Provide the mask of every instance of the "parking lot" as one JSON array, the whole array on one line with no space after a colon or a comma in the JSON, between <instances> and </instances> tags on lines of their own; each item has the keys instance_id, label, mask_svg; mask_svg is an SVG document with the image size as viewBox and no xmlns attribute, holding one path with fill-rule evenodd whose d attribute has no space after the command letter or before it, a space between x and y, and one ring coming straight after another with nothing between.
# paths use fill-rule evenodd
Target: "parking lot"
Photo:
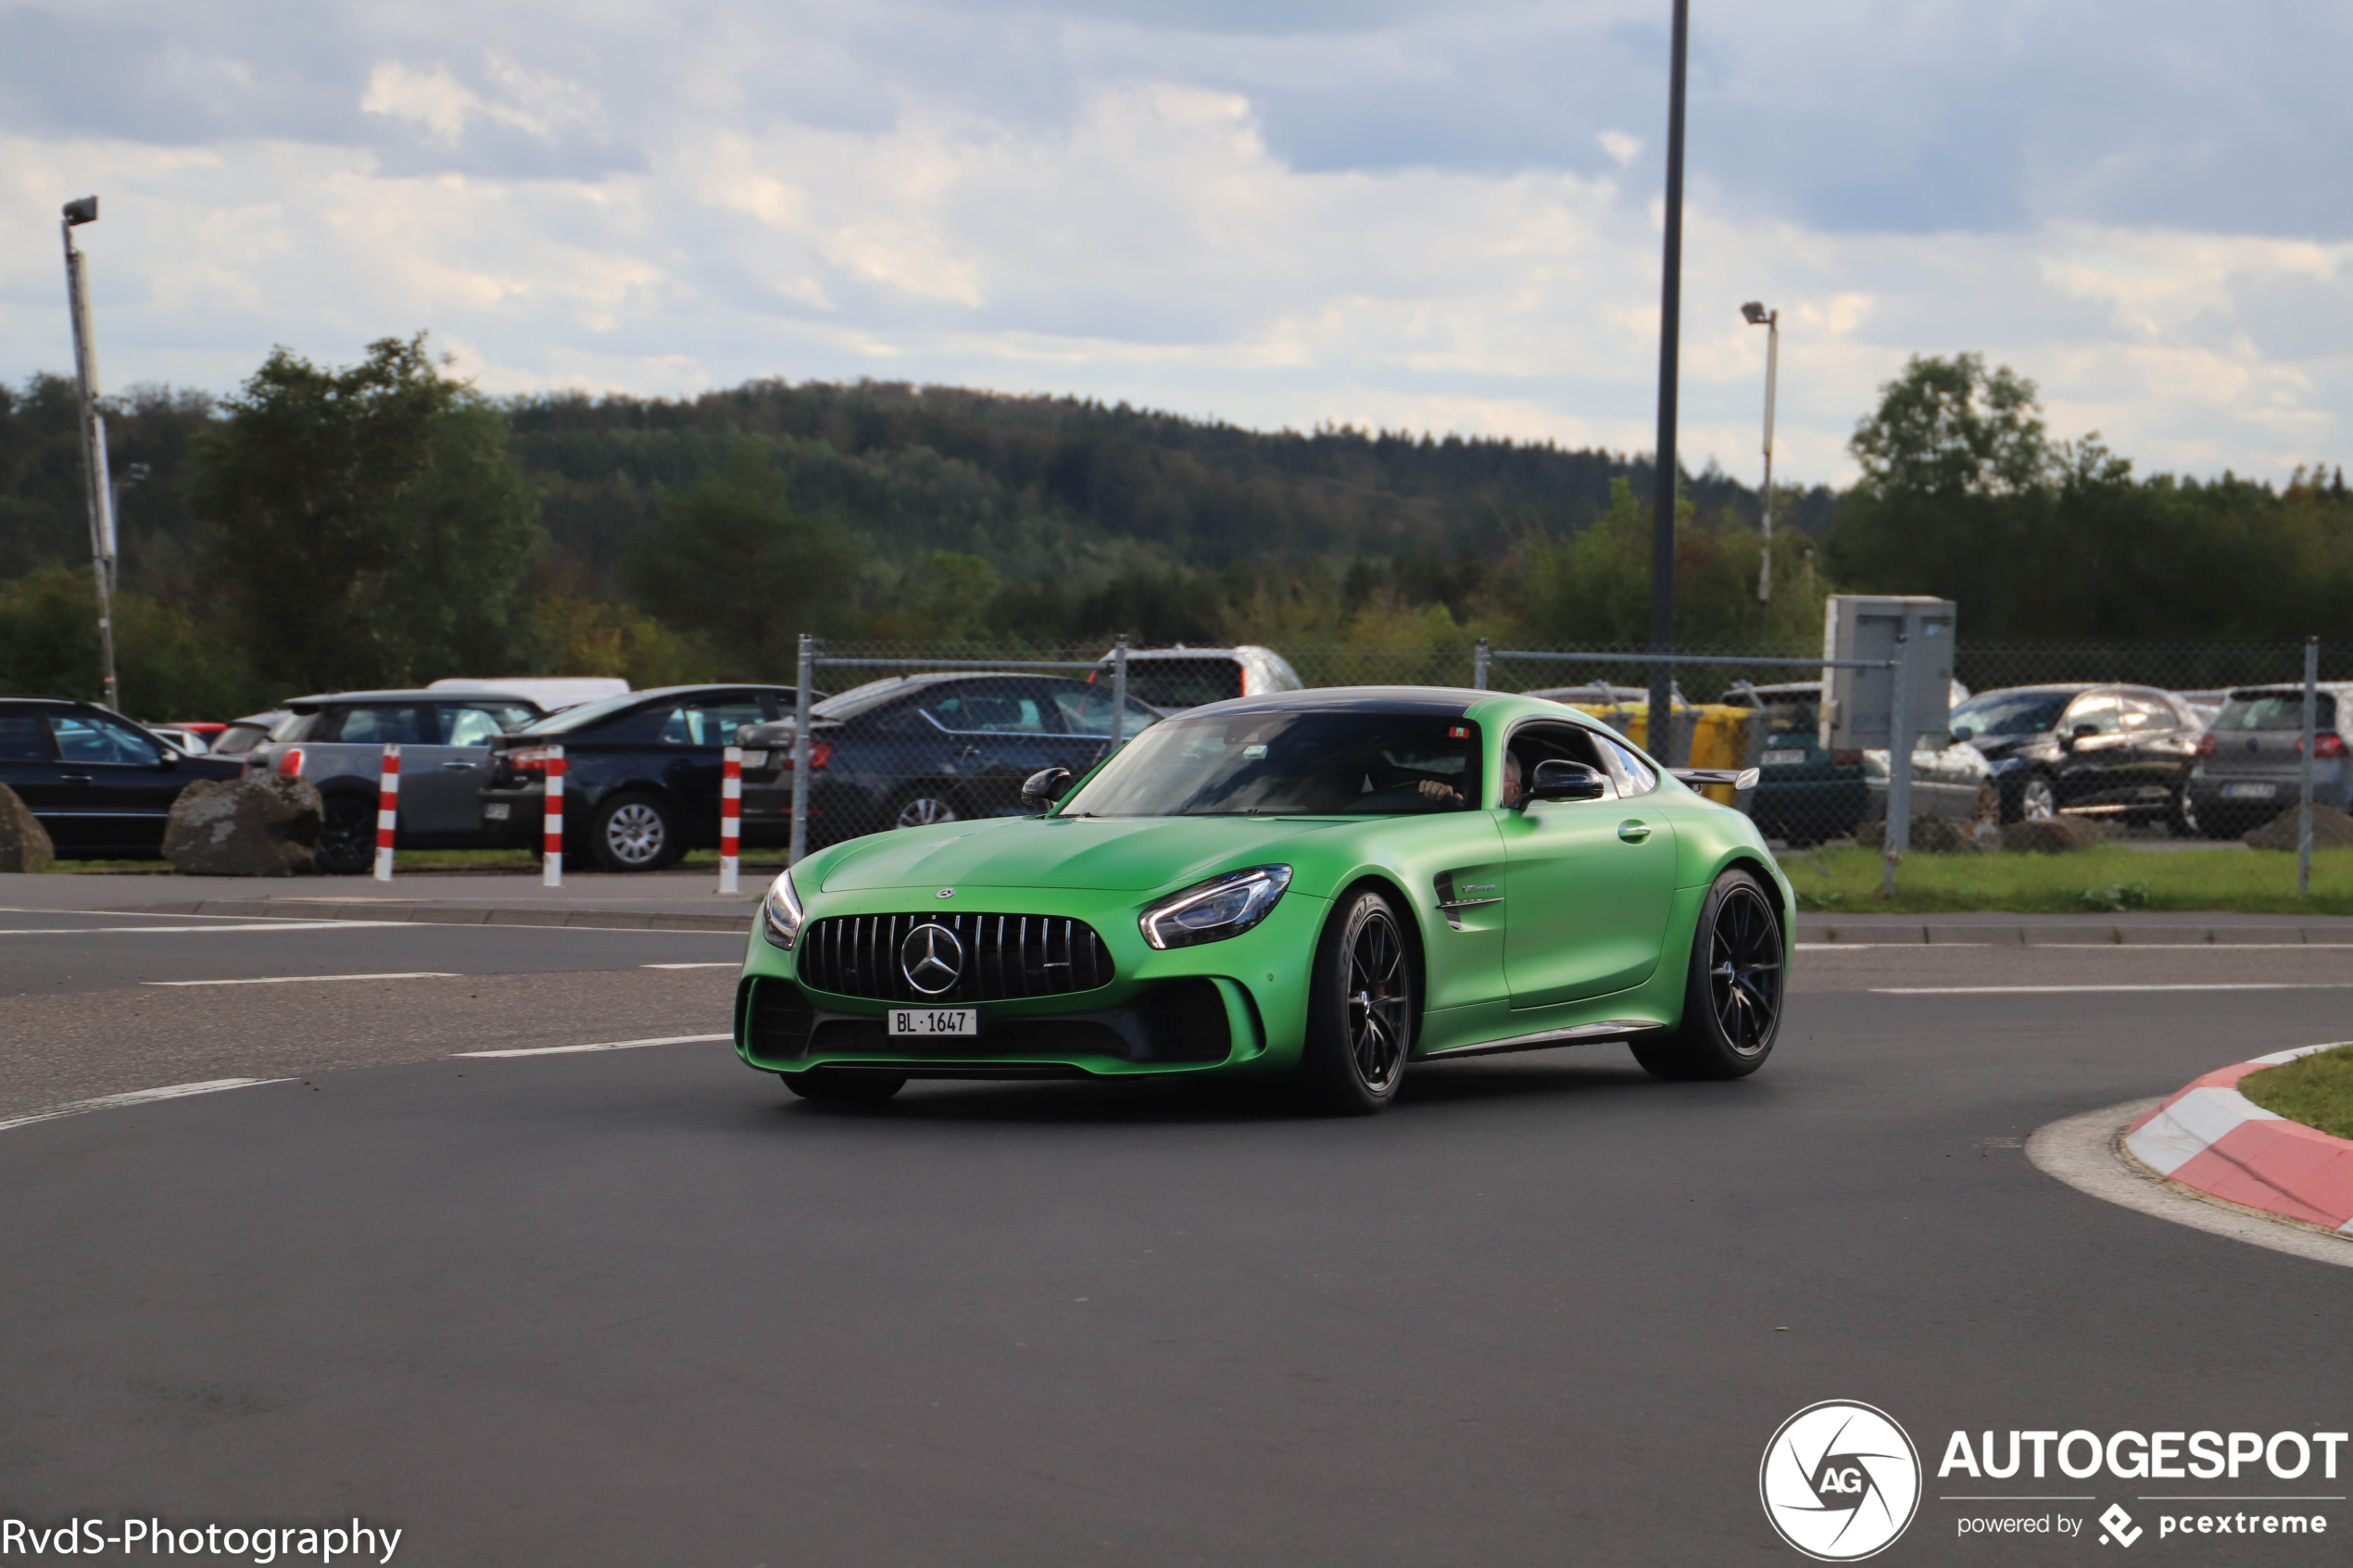
<instances>
[{"instance_id":1,"label":"parking lot","mask_svg":"<svg viewBox=\"0 0 2353 1568\"><path fill-rule=\"evenodd\" d=\"M393 1521L423 1562L1783 1562L1755 1500L1757 1453L1780 1420L1814 1399L1860 1398L1898 1414L1926 1450L1948 1429L2341 1426L2347 1351L2337 1271L2098 1202L2031 1166L2021 1145L2053 1119L2166 1093L2215 1063L2346 1034L2353 935L2280 922L2275 940L2152 947L2086 927L2081 947L1951 932L1807 944L1780 1053L1758 1077L1730 1085L1654 1083L1614 1046L1418 1068L1390 1116L1329 1123L1179 1086L916 1084L879 1115L827 1111L741 1068L724 1035L737 935L544 924L10 910L0 921L0 1008L13 1039L0 1121L123 1091L242 1077L272 1083L10 1126L0 1134L0 1216L16 1286L0 1295L0 1455L14 1512ZM1918 1562L1982 1558L1933 1480L1904 1551ZM2234 1546L2235 1561L2305 1561L2309 1542ZM632 908L717 902L681 884Z\"/></svg>"}]
</instances>

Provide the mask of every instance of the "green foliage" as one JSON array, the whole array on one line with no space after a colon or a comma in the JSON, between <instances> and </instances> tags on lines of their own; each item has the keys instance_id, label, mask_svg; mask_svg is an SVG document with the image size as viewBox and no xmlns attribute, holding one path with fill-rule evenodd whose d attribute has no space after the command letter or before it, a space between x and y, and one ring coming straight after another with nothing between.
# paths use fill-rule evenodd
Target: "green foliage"
<instances>
[{"instance_id":1,"label":"green foliage","mask_svg":"<svg viewBox=\"0 0 2353 1568\"><path fill-rule=\"evenodd\" d=\"M421 335L373 343L364 362L341 370L321 369L281 347L224 407L226 418L197 437L193 491L198 514L210 530L207 564L236 605L243 637L264 674L287 688L346 688L413 684L448 673L480 672L507 665L527 650L530 628L522 570L536 542L535 498L506 457L506 422L500 412L462 383L440 375Z\"/></svg>"},{"instance_id":2,"label":"green foliage","mask_svg":"<svg viewBox=\"0 0 2353 1568\"><path fill-rule=\"evenodd\" d=\"M125 711L160 722L246 713L265 703L238 646L202 628L186 613L134 593L121 593L114 600L118 676ZM94 585L90 572L49 565L0 588L0 691L63 696L99 701L104 696Z\"/></svg>"},{"instance_id":3,"label":"green foliage","mask_svg":"<svg viewBox=\"0 0 2353 1568\"><path fill-rule=\"evenodd\" d=\"M2296 857L2289 851L2194 848L2160 853L2121 843L2104 843L2070 855L1944 853L1906 854L1897 872L1895 898L1881 897L1884 859L1878 848L1820 848L1781 859L1805 912L1951 912L1979 910L2083 914L2088 910L2221 911L2353 915L2353 854L2322 854L2313 859L2310 898L2296 896Z\"/></svg>"},{"instance_id":4,"label":"green foliage","mask_svg":"<svg viewBox=\"0 0 2353 1568\"><path fill-rule=\"evenodd\" d=\"M852 594L862 568L861 555L837 527L798 515L786 500L785 484L759 444L746 442L735 448L726 470L670 498L636 551L635 576L641 600L657 617L685 629L735 678L789 679L796 669L798 634L839 633L853 628Z\"/></svg>"},{"instance_id":5,"label":"green foliage","mask_svg":"<svg viewBox=\"0 0 2353 1568\"><path fill-rule=\"evenodd\" d=\"M2353 1138L2353 1047L2339 1046L2248 1074L2238 1081L2237 1090L2260 1108L2339 1138Z\"/></svg>"},{"instance_id":6,"label":"green foliage","mask_svg":"<svg viewBox=\"0 0 2353 1568\"><path fill-rule=\"evenodd\" d=\"M1850 445L1869 485L1896 494L1947 496L2023 494L2046 483L2054 458L2035 399L2036 386L2007 367L1988 371L1981 356L1964 353L1951 358L1914 356L1902 377L1882 386L1881 407L1859 424Z\"/></svg>"}]
</instances>

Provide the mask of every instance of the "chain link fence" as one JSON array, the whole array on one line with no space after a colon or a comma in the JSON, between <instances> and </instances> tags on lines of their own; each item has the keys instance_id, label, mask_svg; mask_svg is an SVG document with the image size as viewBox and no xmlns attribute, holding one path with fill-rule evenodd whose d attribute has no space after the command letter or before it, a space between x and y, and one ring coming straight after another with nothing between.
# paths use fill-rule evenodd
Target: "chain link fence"
<instances>
[{"instance_id":1,"label":"chain link fence","mask_svg":"<svg viewBox=\"0 0 2353 1568\"><path fill-rule=\"evenodd\" d=\"M1662 746L1648 744L1648 662L1488 647L1469 635L1403 645L1186 648L1040 644L812 644L801 827L805 848L920 823L1023 812L1022 784L1043 770L1083 773L1146 724L1197 704L1290 686L1426 685L1542 694L1592 713L1673 766L1760 767L1762 784L1743 800L1768 838L1789 847L1873 838L1886 814L1891 760L1885 751L1831 751L1820 745L1821 670L1802 647L1686 647L1674 655L1675 725ZM2302 779L2304 645L1962 642L1949 700L1954 744L1913 754L1913 847L1957 848L2007 822L2056 815L2097 820L2124 834L2151 838L2232 838L2297 810ZM744 797L746 830L772 842L793 822L797 725L789 721L747 731ZM2353 644L2319 648L2313 766L2315 800L2343 809L2352 805L2331 682L2353 686ZM1590 656L1642 654L1640 646L1606 645L1563 651Z\"/></svg>"}]
</instances>

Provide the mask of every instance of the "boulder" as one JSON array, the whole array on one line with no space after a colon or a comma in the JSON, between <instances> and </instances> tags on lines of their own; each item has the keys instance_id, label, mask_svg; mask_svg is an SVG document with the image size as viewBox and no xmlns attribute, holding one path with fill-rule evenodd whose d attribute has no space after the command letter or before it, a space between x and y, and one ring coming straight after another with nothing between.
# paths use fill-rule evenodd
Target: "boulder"
<instances>
[{"instance_id":1,"label":"boulder","mask_svg":"<svg viewBox=\"0 0 2353 1568\"><path fill-rule=\"evenodd\" d=\"M1972 852L1982 847L1970 834L1970 824L1936 814L1915 818L1910 826L1909 847L1912 852L1937 853ZM1854 836L1857 847L1876 849L1884 848L1886 827L1884 820L1874 820L1857 825Z\"/></svg>"},{"instance_id":2,"label":"boulder","mask_svg":"<svg viewBox=\"0 0 2353 1568\"><path fill-rule=\"evenodd\" d=\"M2059 854L2086 850L2105 839L2106 832L2096 823L2079 818L2062 816L2045 820L2026 820L2004 825L2000 833L2000 848L2006 852Z\"/></svg>"},{"instance_id":3,"label":"boulder","mask_svg":"<svg viewBox=\"0 0 2353 1568\"><path fill-rule=\"evenodd\" d=\"M185 874L241 876L284 876L311 872L322 819L322 804L316 788L306 781L271 772L231 780L200 780L191 783L175 800L166 825L162 850L176 871Z\"/></svg>"},{"instance_id":4,"label":"boulder","mask_svg":"<svg viewBox=\"0 0 2353 1568\"><path fill-rule=\"evenodd\" d=\"M14 792L4 784L0 784L0 872L40 872L47 870L55 859L54 845L43 825Z\"/></svg>"},{"instance_id":5,"label":"boulder","mask_svg":"<svg viewBox=\"0 0 2353 1568\"><path fill-rule=\"evenodd\" d=\"M2299 845L2299 808L2292 806L2278 816L2244 834L2244 841L2252 848L2296 851ZM2353 847L2353 816L2317 801L2312 806L2312 845L2316 850Z\"/></svg>"}]
</instances>

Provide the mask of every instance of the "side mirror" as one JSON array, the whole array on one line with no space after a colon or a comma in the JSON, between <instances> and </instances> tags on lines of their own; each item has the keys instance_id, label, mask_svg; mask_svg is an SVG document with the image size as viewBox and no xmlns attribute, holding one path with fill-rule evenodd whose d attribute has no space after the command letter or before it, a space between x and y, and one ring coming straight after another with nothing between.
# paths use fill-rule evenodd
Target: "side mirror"
<instances>
[{"instance_id":1,"label":"side mirror","mask_svg":"<svg viewBox=\"0 0 2353 1568\"><path fill-rule=\"evenodd\" d=\"M158 770L164 771L175 771L179 765L179 754L168 746L161 749L157 764Z\"/></svg>"},{"instance_id":2,"label":"side mirror","mask_svg":"<svg viewBox=\"0 0 2353 1568\"><path fill-rule=\"evenodd\" d=\"M1966 725L1954 727L1951 731L1952 740L1956 743L1967 743L1974 738L1977 731Z\"/></svg>"},{"instance_id":3,"label":"side mirror","mask_svg":"<svg viewBox=\"0 0 2353 1568\"><path fill-rule=\"evenodd\" d=\"M1521 811L1532 801L1578 801L1605 799L1611 794L1611 783L1603 772L1586 764L1554 758L1538 762L1530 785L1510 808Z\"/></svg>"},{"instance_id":4,"label":"side mirror","mask_svg":"<svg viewBox=\"0 0 2353 1568\"><path fill-rule=\"evenodd\" d=\"M2083 723L2073 726L2070 733L2070 740L2078 741L2089 737L2096 736L2101 732L2096 724Z\"/></svg>"},{"instance_id":5,"label":"side mirror","mask_svg":"<svg viewBox=\"0 0 2353 1568\"><path fill-rule=\"evenodd\" d=\"M1051 767L1033 773L1023 784L1020 794L1022 805L1043 812L1051 809L1067 789L1074 776L1069 768Z\"/></svg>"}]
</instances>

